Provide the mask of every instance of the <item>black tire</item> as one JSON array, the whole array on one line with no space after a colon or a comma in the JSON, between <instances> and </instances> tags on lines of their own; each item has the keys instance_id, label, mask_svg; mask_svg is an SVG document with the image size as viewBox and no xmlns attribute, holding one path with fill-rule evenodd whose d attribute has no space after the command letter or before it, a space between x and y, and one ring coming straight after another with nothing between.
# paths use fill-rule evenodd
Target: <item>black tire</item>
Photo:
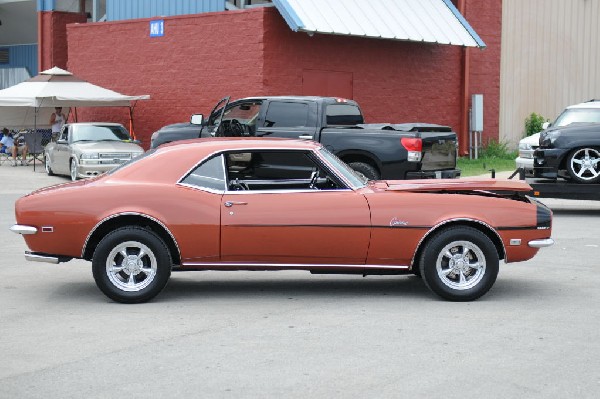
<instances>
[{"instance_id":1,"label":"black tire","mask_svg":"<svg viewBox=\"0 0 600 399\"><path fill-rule=\"evenodd\" d=\"M446 228L437 233L426 241L419 265L422 278L428 288L442 298L452 301L469 301L477 299L489 291L496 279L499 268L499 257L496 249L490 238L480 231L470 227L462 226Z\"/></svg>"},{"instance_id":2,"label":"black tire","mask_svg":"<svg viewBox=\"0 0 600 399\"><path fill-rule=\"evenodd\" d=\"M46 172L48 176L53 176L55 175L52 169L51 170L49 158L46 153L44 156L44 163Z\"/></svg>"},{"instance_id":3,"label":"black tire","mask_svg":"<svg viewBox=\"0 0 600 399\"><path fill-rule=\"evenodd\" d=\"M376 168L371 165L367 163L361 162L352 162L348 164L351 169L365 177L369 180L379 180L380 176Z\"/></svg>"},{"instance_id":4,"label":"black tire","mask_svg":"<svg viewBox=\"0 0 600 399\"><path fill-rule=\"evenodd\" d=\"M94 278L99 289L107 296L115 301L123 303L139 303L148 301L160 293L166 285L171 274L172 260L167 247L161 238L151 231L140 227L128 226L118 229L108 234L103 238L95 249L92 261L92 269ZM123 254L123 250L127 255L126 259ZM143 252L142 257L136 256ZM129 262L125 263L128 258Z\"/></svg>"},{"instance_id":5,"label":"black tire","mask_svg":"<svg viewBox=\"0 0 600 399\"><path fill-rule=\"evenodd\" d=\"M600 150L596 148L580 148L572 150L567 157L566 164L567 171L571 178L578 183L588 184L600 182Z\"/></svg>"}]
</instances>

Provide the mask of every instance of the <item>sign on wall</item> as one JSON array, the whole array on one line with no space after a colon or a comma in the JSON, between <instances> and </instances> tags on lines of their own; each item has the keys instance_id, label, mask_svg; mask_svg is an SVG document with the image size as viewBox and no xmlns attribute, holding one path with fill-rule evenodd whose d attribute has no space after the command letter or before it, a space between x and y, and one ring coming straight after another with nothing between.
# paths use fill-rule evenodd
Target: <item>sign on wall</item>
<instances>
[{"instance_id":1,"label":"sign on wall","mask_svg":"<svg viewBox=\"0 0 600 399\"><path fill-rule=\"evenodd\" d=\"M164 36L164 20L151 20L150 23L150 37L160 37Z\"/></svg>"}]
</instances>

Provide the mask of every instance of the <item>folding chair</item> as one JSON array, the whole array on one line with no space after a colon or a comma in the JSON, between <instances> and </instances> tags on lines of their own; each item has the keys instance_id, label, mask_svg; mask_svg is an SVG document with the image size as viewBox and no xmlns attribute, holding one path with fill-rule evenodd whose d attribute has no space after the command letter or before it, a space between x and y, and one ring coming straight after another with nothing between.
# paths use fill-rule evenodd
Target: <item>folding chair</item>
<instances>
[{"instance_id":1,"label":"folding chair","mask_svg":"<svg viewBox=\"0 0 600 399\"><path fill-rule=\"evenodd\" d=\"M23 134L28 150L28 154L32 157L27 163L35 162L37 160L43 163L43 157L44 145L42 145L43 137L42 132L38 131L32 131Z\"/></svg>"},{"instance_id":2,"label":"folding chair","mask_svg":"<svg viewBox=\"0 0 600 399\"><path fill-rule=\"evenodd\" d=\"M11 157L12 159L12 154L6 152L7 147L3 145L0 149L0 165L3 165L6 161L10 162ZM1 132L0 135L0 141L4 136Z\"/></svg>"}]
</instances>

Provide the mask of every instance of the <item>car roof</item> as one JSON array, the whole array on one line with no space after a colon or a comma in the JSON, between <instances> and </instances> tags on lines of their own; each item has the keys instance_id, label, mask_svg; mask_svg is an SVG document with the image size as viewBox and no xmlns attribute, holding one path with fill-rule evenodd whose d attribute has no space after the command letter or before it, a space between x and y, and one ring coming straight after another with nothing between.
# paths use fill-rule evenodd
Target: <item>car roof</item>
<instances>
[{"instance_id":1,"label":"car roof","mask_svg":"<svg viewBox=\"0 0 600 399\"><path fill-rule=\"evenodd\" d=\"M174 149L196 147L205 148L217 151L223 151L251 149L304 149L311 150L322 147L319 143L312 140L281 138L266 138L244 137L216 137L212 138L205 138L186 140L182 140L164 144L158 147L158 150L169 148Z\"/></svg>"},{"instance_id":2,"label":"car roof","mask_svg":"<svg viewBox=\"0 0 600 399\"><path fill-rule=\"evenodd\" d=\"M73 123L68 123L68 125L73 126L85 126L83 125L92 126L123 126L123 125L119 123L107 122L75 122Z\"/></svg>"},{"instance_id":3,"label":"car roof","mask_svg":"<svg viewBox=\"0 0 600 399\"><path fill-rule=\"evenodd\" d=\"M573 109L577 108L586 109L592 108L593 109L600 109L600 100L594 100L596 99L581 103L568 106L566 109Z\"/></svg>"}]
</instances>

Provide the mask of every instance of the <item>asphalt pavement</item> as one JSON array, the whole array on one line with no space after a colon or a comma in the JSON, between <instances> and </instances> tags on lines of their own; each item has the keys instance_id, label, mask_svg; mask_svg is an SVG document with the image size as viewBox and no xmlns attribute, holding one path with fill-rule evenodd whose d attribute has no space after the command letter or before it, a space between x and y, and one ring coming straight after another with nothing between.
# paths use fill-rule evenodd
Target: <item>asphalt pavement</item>
<instances>
[{"instance_id":1,"label":"asphalt pavement","mask_svg":"<svg viewBox=\"0 0 600 399\"><path fill-rule=\"evenodd\" d=\"M48 177L40 165L14 168L6 164L0 166L0 360L0 398L370 398L567 398L597 398L600 394L600 272L600 203L585 201L543 200L555 211L553 247L543 249L532 261L503 265L493 289L478 301L467 303L446 303L429 292L419 278L410 276L323 276L300 272L195 272L174 274L166 289L151 303L124 306L110 301L95 287L89 262L77 260L57 265L27 262L22 255L26 249L23 238L7 230L14 222L14 200L37 188L69 181L66 177Z\"/></svg>"}]
</instances>

